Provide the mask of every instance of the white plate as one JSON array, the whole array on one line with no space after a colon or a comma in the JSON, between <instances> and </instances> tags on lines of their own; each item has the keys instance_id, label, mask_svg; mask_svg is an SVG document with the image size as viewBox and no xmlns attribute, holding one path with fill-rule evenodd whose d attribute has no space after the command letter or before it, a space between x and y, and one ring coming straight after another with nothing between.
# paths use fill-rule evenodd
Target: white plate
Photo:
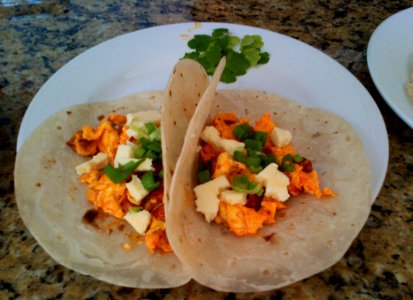
<instances>
[{"instance_id":1,"label":"white plate","mask_svg":"<svg viewBox=\"0 0 413 300\"><path fill-rule=\"evenodd\" d=\"M413 8L409 8L398 13L390 17L380 24L373 33L370 39L368 46L367 55L368 67L374 83L384 99L400 118L413 128L413 103L409 98L406 92L405 87L411 72L413 72Z\"/></svg>"},{"instance_id":2,"label":"white plate","mask_svg":"<svg viewBox=\"0 0 413 300\"><path fill-rule=\"evenodd\" d=\"M260 34L265 42L264 50L270 52L271 58L268 64L249 70L245 76L238 78L236 83L229 85L220 84L220 88L252 88L274 92L295 100L307 106L321 107L339 114L351 124L361 137L370 160L373 172L373 200L378 194L386 174L388 159L388 141L386 129L381 115L373 99L359 81L341 65L315 48L289 37L270 31L246 26L221 23L202 23L200 28L196 28L195 23L185 23L150 28L122 35L91 48L69 62L51 77L38 92L29 106L23 119L18 138L17 149L19 149L32 130L53 113L70 105L119 97L135 92L165 88L172 68L188 49L186 45L190 35L204 33L210 34L214 28L228 28L233 35Z\"/></svg>"}]
</instances>

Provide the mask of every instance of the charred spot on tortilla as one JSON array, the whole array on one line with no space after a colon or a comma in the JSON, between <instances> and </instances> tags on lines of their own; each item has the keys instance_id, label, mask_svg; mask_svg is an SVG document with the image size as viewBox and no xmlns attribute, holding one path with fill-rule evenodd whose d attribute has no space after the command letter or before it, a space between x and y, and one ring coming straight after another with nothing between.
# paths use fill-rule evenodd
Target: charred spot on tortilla
<instances>
[{"instance_id":1,"label":"charred spot on tortilla","mask_svg":"<svg viewBox=\"0 0 413 300\"><path fill-rule=\"evenodd\" d=\"M97 115L97 120L100 121L101 121L106 117L103 115L99 115L98 117Z\"/></svg>"},{"instance_id":2,"label":"charred spot on tortilla","mask_svg":"<svg viewBox=\"0 0 413 300\"><path fill-rule=\"evenodd\" d=\"M43 161L43 166L45 169L49 169L50 168L54 165L56 164L56 160L54 159L45 159L47 160Z\"/></svg>"},{"instance_id":3,"label":"charred spot on tortilla","mask_svg":"<svg viewBox=\"0 0 413 300\"><path fill-rule=\"evenodd\" d=\"M71 115L72 113L72 111L66 111L66 113L67 115Z\"/></svg>"},{"instance_id":4,"label":"charred spot on tortilla","mask_svg":"<svg viewBox=\"0 0 413 300\"><path fill-rule=\"evenodd\" d=\"M172 91L173 90L169 89L169 95L172 96Z\"/></svg>"},{"instance_id":5,"label":"charred spot on tortilla","mask_svg":"<svg viewBox=\"0 0 413 300\"><path fill-rule=\"evenodd\" d=\"M264 236L263 235L263 239L268 242L270 242L275 234L274 232L268 235Z\"/></svg>"},{"instance_id":6,"label":"charred spot on tortilla","mask_svg":"<svg viewBox=\"0 0 413 300\"><path fill-rule=\"evenodd\" d=\"M261 273L266 276L270 275L272 273L270 271L266 269L267 270L265 270Z\"/></svg>"},{"instance_id":7,"label":"charred spot on tortilla","mask_svg":"<svg viewBox=\"0 0 413 300\"><path fill-rule=\"evenodd\" d=\"M97 224L96 223L96 219L97 219L99 215L99 211L95 209L89 209L84 215L82 218L82 222L85 224L90 225L96 228L99 228Z\"/></svg>"},{"instance_id":8,"label":"charred spot on tortilla","mask_svg":"<svg viewBox=\"0 0 413 300\"><path fill-rule=\"evenodd\" d=\"M36 184L37 187L41 187L42 185L42 183L38 182Z\"/></svg>"},{"instance_id":9,"label":"charred spot on tortilla","mask_svg":"<svg viewBox=\"0 0 413 300\"><path fill-rule=\"evenodd\" d=\"M56 128L57 130L61 130L63 128L61 126L57 126Z\"/></svg>"},{"instance_id":10,"label":"charred spot on tortilla","mask_svg":"<svg viewBox=\"0 0 413 300\"><path fill-rule=\"evenodd\" d=\"M179 75L181 76L179 77L184 77L182 72L181 71Z\"/></svg>"}]
</instances>

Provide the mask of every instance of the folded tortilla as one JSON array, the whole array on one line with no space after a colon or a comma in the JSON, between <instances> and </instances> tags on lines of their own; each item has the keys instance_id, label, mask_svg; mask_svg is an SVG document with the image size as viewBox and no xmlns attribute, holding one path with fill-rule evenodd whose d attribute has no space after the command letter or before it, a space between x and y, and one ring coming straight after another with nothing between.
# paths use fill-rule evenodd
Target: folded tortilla
<instances>
[{"instance_id":1,"label":"folded tortilla","mask_svg":"<svg viewBox=\"0 0 413 300\"><path fill-rule=\"evenodd\" d=\"M264 291L279 288L303 279L319 272L333 265L343 256L364 225L370 212L371 198L371 173L369 164L361 141L351 126L336 114L317 108L308 108L277 95L259 91L245 90L233 91L218 91L218 93L202 99L189 125L181 155L178 161L172 182L167 229L169 240L176 254L193 278L200 283L219 291L236 292ZM221 225L206 222L203 215L195 211L195 196L193 190L196 185L197 159L199 148L199 136L205 125L219 112L234 112L240 117L247 116L256 121L265 111L271 113L276 125L292 132L293 136L292 144L297 150L299 154L311 160L314 168L318 172L321 185L330 187L337 193L336 197L329 199L319 199L306 195L292 198L286 202L288 209L283 211L283 217L276 217L276 224L263 227L255 236L238 237ZM179 118L180 111L175 111L175 118Z\"/></svg>"},{"instance_id":2,"label":"folded tortilla","mask_svg":"<svg viewBox=\"0 0 413 300\"><path fill-rule=\"evenodd\" d=\"M197 62L183 60L176 65L170 78L166 92L153 92L141 93L105 102L77 105L63 110L53 115L37 128L26 141L17 155L15 169L15 189L16 199L21 217L32 234L49 255L59 263L80 273L90 275L104 281L123 286L145 288L167 288L179 286L190 280L190 276L185 272L180 262L174 254L149 254L143 238L141 243L129 250L122 248L125 243L132 244L128 236L135 233L133 229L125 220L108 234L101 229L116 218L106 216L100 223L90 220L88 213L93 207L86 199L85 193L87 186L79 182L75 167L88 159L78 155L65 144L76 131L86 125L98 125L97 117L111 113L119 113L124 114L147 110L160 110L164 99L169 103L176 103L177 97L189 106L178 106L179 109L186 109L185 118L178 119L180 130L176 130L168 123L171 119L164 116L171 110L163 110L161 124L164 168L175 164L182 146L186 129L196 105L209 83L207 75L202 68L196 68ZM182 73L188 74L187 68L191 69L191 78L181 77ZM172 153L167 145L171 145Z\"/></svg>"}]
</instances>

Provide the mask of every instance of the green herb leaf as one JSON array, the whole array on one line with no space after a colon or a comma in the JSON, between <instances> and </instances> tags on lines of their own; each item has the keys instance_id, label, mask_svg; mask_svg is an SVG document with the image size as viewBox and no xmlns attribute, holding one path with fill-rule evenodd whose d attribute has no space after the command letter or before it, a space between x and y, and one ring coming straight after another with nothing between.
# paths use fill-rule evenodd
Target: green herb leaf
<instances>
[{"instance_id":1,"label":"green herb leaf","mask_svg":"<svg viewBox=\"0 0 413 300\"><path fill-rule=\"evenodd\" d=\"M160 185L160 183L155 181L153 171L149 171L143 175L141 180L142 184L146 190L150 192L159 187Z\"/></svg>"},{"instance_id":2,"label":"green herb leaf","mask_svg":"<svg viewBox=\"0 0 413 300\"><path fill-rule=\"evenodd\" d=\"M244 142L246 148L252 150L261 151L263 144L262 145L261 141L249 139L246 139Z\"/></svg>"},{"instance_id":3,"label":"green herb leaf","mask_svg":"<svg viewBox=\"0 0 413 300\"><path fill-rule=\"evenodd\" d=\"M243 151L241 151L235 150L233 154L233 158L237 161L242 163L246 163L247 161L247 157Z\"/></svg>"},{"instance_id":4,"label":"green herb leaf","mask_svg":"<svg viewBox=\"0 0 413 300\"><path fill-rule=\"evenodd\" d=\"M150 134L158 128L152 123L150 122L146 123L145 122L145 126L147 129L147 133Z\"/></svg>"},{"instance_id":5,"label":"green herb leaf","mask_svg":"<svg viewBox=\"0 0 413 300\"><path fill-rule=\"evenodd\" d=\"M213 29L212 35L200 34L193 37L188 43L189 48L194 49L194 51L185 53L184 58L194 59L200 63L205 69L209 75L213 74L217 65L223 56L227 56L227 62L224 70L221 76L220 81L227 83L236 82L236 77L244 75L251 66L267 63L269 59L269 53L260 51L264 43L259 35L245 35L242 39L231 35L228 29L224 28ZM239 50L236 50L238 45L240 45Z\"/></svg>"},{"instance_id":6,"label":"green herb leaf","mask_svg":"<svg viewBox=\"0 0 413 300\"><path fill-rule=\"evenodd\" d=\"M155 161L160 161L162 158L162 150L160 138L160 128L156 128L149 136L148 138L143 137L139 139L140 146L135 152L135 157L139 159L145 158L149 158Z\"/></svg>"},{"instance_id":7,"label":"green herb leaf","mask_svg":"<svg viewBox=\"0 0 413 300\"><path fill-rule=\"evenodd\" d=\"M212 33L212 37L216 39L219 38L223 37L224 36L228 36L229 34L229 30L225 28L216 28L218 29L214 29Z\"/></svg>"},{"instance_id":8,"label":"green herb leaf","mask_svg":"<svg viewBox=\"0 0 413 300\"><path fill-rule=\"evenodd\" d=\"M191 59L196 60L198 59L199 55L199 53L195 52L188 52L187 54L186 52L183 58Z\"/></svg>"},{"instance_id":9,"label":"green herb leaf","mask_svg":"<svg viewBox=\"0 0 413 300\"><path fill-rule=\"evenodd\" d=\"M299 163L303 161L304 159L304 158L297 154L295 155L291 158L295 161L293 162Z\"/></svg>"},{"instance_id":10,"label":"green herb leaf","mask_svg":"<svg viewBox=\"0 0 413 300\"><path fill-rule=\"evenodd\" d=\"M262 188L258 183L249 181L248 176L245 174L241 174L235 176L232 181L231 184L232 189L239 192L244 192L248 194L255 194L259 193Z\"/></svg>"},{"instance_id":11,"label":"green herb leaf","mask_svg":"<svg viewBox=\"0 0 413 300\"><path fill-rule=\"evenodd\" d=\"M233 133L235 136L237 138L242 141L243 141L246 139L250 139L254 138L254 131L252 127L247 123L243 123L243 124L237 126L233 128Z\"/></svg>"},{"instance_id":12,"label":"green herb leaf","mask_svg":"<svg viewBox=\"0 0 413 300\"><path fill-rule=\"evenodd\" d=\"M291 154L286 154L283 158L281 164L281 169L285 171L292 172L294 171L294 167L293 158Z\"/></svg>"},{"instance_id":13,"label":"green herb leaf","mask_svg":"<svg viewBox=\"0 0 413 300\"><path fill-rule=\"evenodd\" d=\"M149 140L154 141L160 142L161 140L161 132L160 128L157 128L149 134L148 138Z\"/></svg>"},{"instance_id":14,"label":"green herb leaf","mask_svg":"<svg viewBox=\"0 0 413 300\"><path fill-rule=\"evenodd\" d=\"M254 136L254 140L260 141L263 144L261 145L265 145L267 140L268 134L267 132L257 131Z\"/></svg>"},{"instance_id":15,"label":"green herb leaf","mask_svg":"<svg viewBox=\"0 0 413 300\"><path fill-rule=\"evenodd\" d=\"M258 64L264 64L268 63L269 59L270 61L270 56L268 52L261 52L260 55L260 61L259 59Z\"/></svg>"},{"instance_id":16,"label":"green herb leaf","mask_svg":"<svg viewBox=\"0 0 413 300\"><path fill-rule=\"evenodd\" d=\"M111 165L107 165L104 169L104 173L110 178L112 182L116 183L120 183L125 181L128 177L132 175L133 171L144 161L140 160L136 162L131 161L125 164L126 165L121 165L117 168Z\"/></svg>"},{"instance_id":17,"label":"green herb leaf","mask_svg":"<svg viewBox=\"0 0 413 300\"><path fill-rule=\"evenodd\" d=\"M249 62L250 64L250 66L254 66L258 64L258 62L261 58L260 51L259 49L252 48L248 48L243 50L242 49L242 53Z\"/></svg>"},{"instance_id":18,"label":"green herb leaf","mask_svg":"<svg viewBox=\"0 0 413 300\"><path fill-rule=\"evenodd\" d=\"M134 206L130 208L129 208L128 212L131 213L136 213L144 209L140 206Z\"/></svg>"},{"instance_id":19,"label":"green herb leaf","mask_svg":"<svg viewBox=\"0 0 413 300\"><path fill-rule=\"evenodd\" d=\"M226 83L232 83L236 81L236 77L232 72L225 68L221 75L220 81Z\"/></svg>"},{"instance_id":20,"label":"green herb leaf","mask_svg":"<svg viewBox=\"0 0 413 300\"><path fill-rule=\"evenodd\" d=\"M260 157L253 157L249 156L248 158L247 156L247 162L246 162L248 169L254 173L258 173L259 172L263 169L261 163L262 161Z\"/></svg>"},{"instance_id":21,"label":"green herb leaf","mask_svg":"<svg viewBox=\"0 0 413 300\"><path fill-rule=\"evenodd\" d=\"M264 167L265 167L272 163L277 163L276 158L273 153L269 153L265 158L265 163Z\"/></svg>"},{"instance_id":22,"label":"green herb leaf","mask_svg":"<svg viewBox=\"0 0 413 300\"><path fill-rule=\"evenodd\" d=\"M144 158L146 151L144 148L140 147L135 151L135 158L142 159L140 158Z\"/></svg>"},{"instance_id":23,"label":"green herb leaf","mask_svg":"<svg viewBox=\"0 0 413 300\"><path fill-rule=\"evenodd\" d=\"M227 69L231 72L236 76L245 75L250 65L249 61L245 58L245 56L237 52L231 51L233 52L228 53L227 58L225 69Z\"/></svg>"},{"instance_id":24,"label":"green herb leaf","mask_svg":"<svg viewBox=\"0 0 413 300\"><path fill-rule=\"evenodd\" d=\"M240 46L241 50L248 48L253 48L260 49L264 44L262 40L261 36L257 35L245 35L241 41L241 45Z\"/></svg>"},{"instance_id":25,"label":"green herb leaf","mask_svg":"<svg viewBox=\"0 0 413 300\"><path fill-rule=\"evenodd\" d=\"M198 173L198 180L200 184L202 184L211 180L211 178L209 170L204 170Z\"/></svg>"},{"instance_id":26,"label":"green herb leaf","mask_svg":"<svg viewBox=\"0 0 413 300\"><path fill-rule=\"evenodd\" d=\"M215 44L211 44L208 48L205 53L205 57L208 63L208 65L214 66L214 67L218 64L220 59L222 56L222 49L219 45Z\"/></svg>"},{"instance_id":27,"label":"green herb leaf","mask_svg":"<svg viewBox=\"0 0 413 300\"><path fill-rule=\"evenodd\" d=\"M213 41L213 38L212 37L208 35L203 34L201 35L195 35L188 43L189 48L194 49L198 52L204 51L208 48L209 44Z\"/></svg>"}]
</instances>

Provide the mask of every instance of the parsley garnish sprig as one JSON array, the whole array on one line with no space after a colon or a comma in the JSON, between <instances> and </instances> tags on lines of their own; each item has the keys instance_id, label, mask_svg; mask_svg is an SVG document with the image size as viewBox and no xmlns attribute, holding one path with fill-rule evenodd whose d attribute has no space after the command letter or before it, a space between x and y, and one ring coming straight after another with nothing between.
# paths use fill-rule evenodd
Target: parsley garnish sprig
<instances>
[{"instance_id":1,"label":"parsley garnish sprig","mask_svg":"<svg viewBox=\"0 0 413 300\"><path fill-rule=\"evenodd\" d=\"M264 44L260 35L246 35L241 39L230 34L229 30L224 28L214 29L211 35L202 34L194 36L188 43L189 48L193 49L193 52L185 53L184 58L189 58L198 61L205 69L208 74L212 75L221 58L225 55L227 60L225 68L221 76L220 81L227 83L235 82L237 76L241 76L245 74L249 68L261 64L266 64L269 60L270 56L268 52L262 52L261 49Z\"/></svg>"}]
</instances>

